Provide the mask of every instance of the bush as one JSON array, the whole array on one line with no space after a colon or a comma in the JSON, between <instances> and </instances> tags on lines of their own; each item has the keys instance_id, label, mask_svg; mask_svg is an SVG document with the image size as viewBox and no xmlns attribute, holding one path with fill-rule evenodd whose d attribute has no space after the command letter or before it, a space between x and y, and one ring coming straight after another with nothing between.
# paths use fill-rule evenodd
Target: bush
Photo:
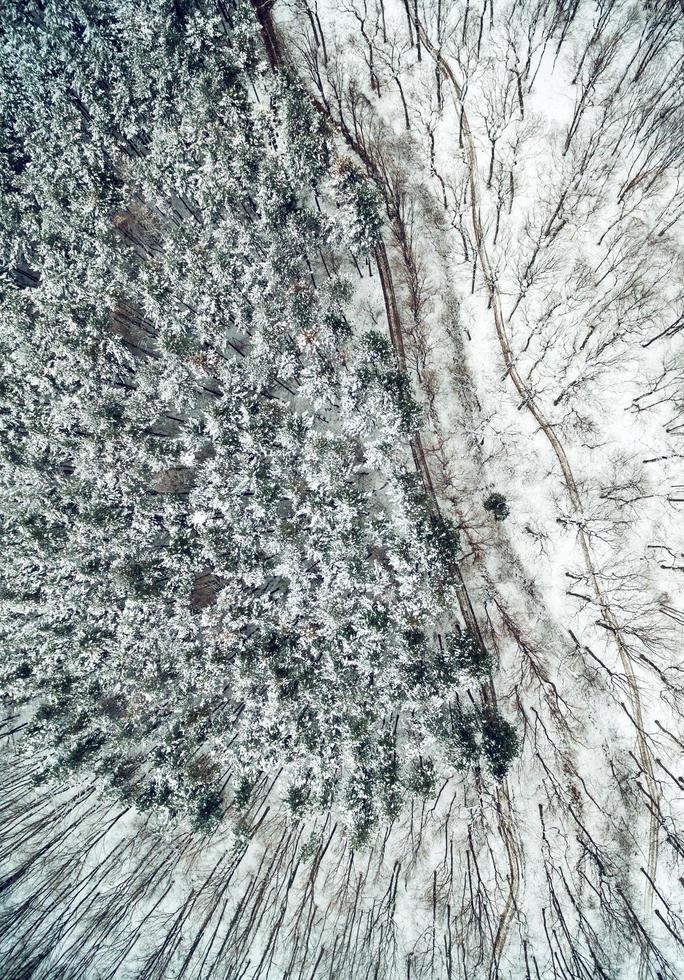
<instances>
[{"instance_id":1,"label":"bush","mask_svg":"<svg viewBox=\"0 0 684 980\"><path fill-rule=\"evenodd\" d=\"M505 498L501 493L492 492L484 501L484 508L488 511L492 513L496 521L504 521L510 512Z\"/></svg>"}]
</instances>

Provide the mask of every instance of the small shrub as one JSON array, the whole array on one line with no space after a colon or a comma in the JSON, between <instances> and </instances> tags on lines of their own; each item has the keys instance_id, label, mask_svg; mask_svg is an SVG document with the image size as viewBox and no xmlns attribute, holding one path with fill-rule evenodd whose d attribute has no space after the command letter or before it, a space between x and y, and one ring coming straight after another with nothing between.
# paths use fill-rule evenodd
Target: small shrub
<instances>
[{"instance_id":1,"label":"small shrub","mask_svg":"<svg viewBox=\"0 0 684 980\"><path fill-rule=\"evenodd\" d=\"M488 511L492 513L496 521L504 521L510 512L505 498L501 493L492 492L484 501L484 508Z\"/></svg>"}]
</instances>

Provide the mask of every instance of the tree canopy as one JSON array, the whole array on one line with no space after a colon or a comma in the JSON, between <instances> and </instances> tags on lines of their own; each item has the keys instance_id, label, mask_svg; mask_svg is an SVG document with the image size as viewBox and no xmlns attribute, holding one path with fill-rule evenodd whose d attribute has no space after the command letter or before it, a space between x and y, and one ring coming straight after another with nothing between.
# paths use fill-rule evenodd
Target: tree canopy
<instances>
[{"instance_id":1,"label":"tree canopy","mask_svg":"<svg viewBox=\"0 0 684 980\"><path fill-rule=\"evenodd\" d=\"M469 664L456 652L447 671L438 635L453 621L454 591L449 570L457 542L456 530L434 515L412 472L408 442L421 414L385 336L354 319L349 254L366 255L380 233L379 201L372 185L349 163L336 161L332 137L292 78L264 76L257 57L252 9L238 2L222 11L202 3L76 2L67 6L56 2L19 4L10 15L0 60L3 125L9 136L0 164L3 321L0 394L3 687L7 698L34 708L26 743L43 754L45 776L87 768L135 805L210 824L230 799L239 810L262 775L284 770L292 813L339 802L358 838L446 760L433 719L452 703Z\"/></svg>"}]
</instances>

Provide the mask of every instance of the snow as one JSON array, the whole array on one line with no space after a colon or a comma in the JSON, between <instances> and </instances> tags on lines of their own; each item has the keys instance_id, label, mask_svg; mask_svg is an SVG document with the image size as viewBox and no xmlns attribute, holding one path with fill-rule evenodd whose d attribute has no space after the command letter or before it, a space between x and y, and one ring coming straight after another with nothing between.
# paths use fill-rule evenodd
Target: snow
<instances>
[{"instance_id":1,"label":"snow","mask_svg":"<svg viewBox=\"0 0 684 980\"><path fill-rule=\"evenodd\" d=\"M661 236L648 230L675 187L673 173L625 219L616 198L631 165L627 148L608 156L623 120L620 113L601 134L601 149L582 166L583 154L600 125L600 99L627 65L642 29L639 21L626 29L616 64L600 83L567 154L562 151L579 93L571 78L598 16L587 2L557 54L555 37L542 46L537 25L523 120L513 91L510 117L495 147L504 203L496 243L497 176L487 189L489 166L486 105L507 75L510 37L524 25L531 5L496 3L494 28L486 24L481 58L475 57L479 13L472 4L468 43L461 43L462 3L448 7L441 51L466 91L464 103L477 154L482 224L515 366L564 448L583 504L579 514L552 444L509 377L479 261L473 281L474 234L470 210L468 156L459 146L459 107L445 78L442 108L437 105L434 63L424 47L420 63L408 39L406 10L397 0L383 2L385 25L361 3L325 1L312 7L324 29L330 64L367 99L366 137L384 151L389 177L399 189L424 302L414 320L411 277L396 220L384 229L415 392L425 407L423 441L440 504L462 529L461 572L486 641L499 660L492 681L500 711L516 724L523 747L503 786L454 770L437 799L417 800L366 849L352 854L344 830L344 808L296 824L279 807L287 788L279 778L249 814L203 843L128 812L70 873L75 894L98 860L131 842L130 856L104 876L93 907L113 919L119 881L144 881L135 865L144 845L170 866L133 906L92 961L91 976L103 977L138 925L142 934L125 953L121 976L139 976L147 955L160 948L177 912L203 890L219 860L226 862L180 929L178 947L153 976L180 977L195 935L202 938L186 976L203 978L202 956L226 977L361 978L444 977L519 979L533 958L541 980L554 975L559 956L584 958L584 976L596 975L592 954L616 977L641 977L636 933L625 902L673 965L669 979L682 967L681 947L651 909L654 901L642 869L654 871L659 892L654 905L677 932L683 914L676 833L683 817L679 764L683 734L679 680L683 617L678 611L681 571L662 567L665 547L682 566L684 531L673 489L684 484L675 422L682 398L636 413L634 403L665 363L676 386L682 334L645 347L647 340L676 319L681 261L681 226ZM350 267L357 323L387 329L379 275ZM304 72L301 44L311 22L295 3L273 11L296 65ZM657 772L658 812L672 830L659 832L660 854L652 864L644 748ZM368 53L354 10L367 16L382 96L370 85ZM511 514L499 524L482 507L491 490L505 494ZM78 847L112 814L84 807ZM49 892L51 863L12 902ZM543 234L562 190L569 194L557 234ZM593 593L580 529L585 529L604 604ZM391 73L396 55L412 128L406 132L403 103ZM14 812L21 814L21 794L14 800L9 750L3 775ZM640 92L627 86L619 104L629 114ZM436 9L429 4L421 14L434 41ZM197 508L190 519L199 528L210 523L209 509ZM520 279L540 243L531 281L521 290ZM604 264L625 248L614 274L603 281ZM626 660L605 610L614 615L629 655ZM609 300L586 347L587 322ZM44 920L44 936L61 911L57 904ZM637 285L624 300L619 287L631 276ZM462 689L463 700L482 696L474 683ZM606 233L616 221L622 238L614 244ZM230 857L244 832L245 856ZM381 465L384 450L375 446L368 459ZM509 202L508 172L514 173L515 197ZM623 323L627 332L611 341L611 329ZM439 175L445 181L449 208L445 212ZM56 946L42 976L65 948ZM634 670L638 701L625 671ZM31 856L34 842L13 856ZM337 134L339 152L352 152Z\"/></svg>"}]
</instances>

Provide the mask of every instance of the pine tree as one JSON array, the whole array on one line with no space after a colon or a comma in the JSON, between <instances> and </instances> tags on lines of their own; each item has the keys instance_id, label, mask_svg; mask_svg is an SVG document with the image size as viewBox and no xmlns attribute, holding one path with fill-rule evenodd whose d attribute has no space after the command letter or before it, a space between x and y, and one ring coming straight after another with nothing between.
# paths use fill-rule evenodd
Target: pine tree
<instances>
[{"instance_id":1,"label":"pine tree","mask_svg":"<svg viewBox=\"0 0 684 980\"><path fill-rule=\"evenodd\" d=\"M495 521L504 521L510 512L505 497L499 493L493 492L485 499L484 504L485 509L493 514Z\"/></svg>"}]
</instances>

